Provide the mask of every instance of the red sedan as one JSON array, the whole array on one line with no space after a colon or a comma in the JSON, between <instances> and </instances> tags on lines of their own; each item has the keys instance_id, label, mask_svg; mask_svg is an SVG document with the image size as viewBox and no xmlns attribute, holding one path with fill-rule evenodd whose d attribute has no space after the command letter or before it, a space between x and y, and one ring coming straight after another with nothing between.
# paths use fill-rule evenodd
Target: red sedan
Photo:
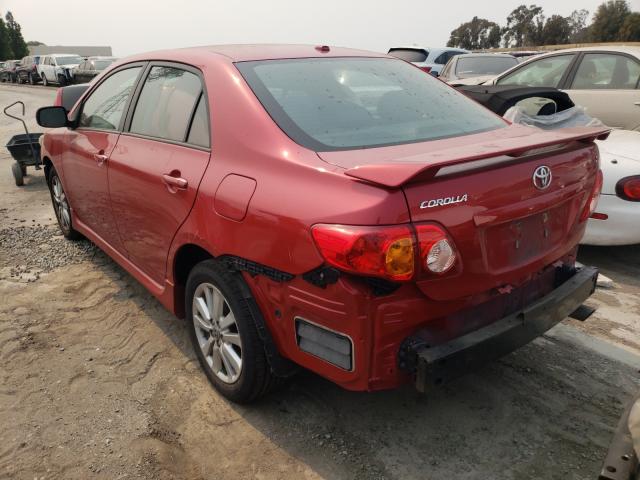
<instances>
[{"instance_id":1,"label":"red sedan","mask_svg":"<svg viewBox=\"0 0 640 480\"><path fill-rule=\"evenodd\" d=\"M598 271L574 266L576 250L601 188L595 139L607 131L592 129L547 132L508 123L451 88L402 60L369 52L322 46L217 46L156 52L120 60L95 80L68 113L62 106L39 109L38 123L50 128L42 138L42 156L60 229L68 239L87 237L142 283L172 312L187 319L195 349L210 382L225 396L240 403L252 401L303 366L351 390L379 390L414 381L421 391L525 344L576 310L593 291Z\"/></svg>"}]
</instances>

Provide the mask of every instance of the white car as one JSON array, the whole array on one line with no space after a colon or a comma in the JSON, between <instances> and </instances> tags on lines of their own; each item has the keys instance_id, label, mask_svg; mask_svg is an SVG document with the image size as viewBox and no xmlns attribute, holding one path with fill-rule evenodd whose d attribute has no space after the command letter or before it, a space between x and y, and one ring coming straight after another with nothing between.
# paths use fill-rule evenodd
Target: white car
<instances>
[{"instance_id":1,"label":"white car","mask_svg":"<svg viewBox=\"0 0 640 480\"><path fill-rule=\"evenodd\" d=\"M410 46L412 47L393 47L389 49L388 54L406 61L413 64L422 70L437 77L440 73L442 69L450 59L457 55L469 53L469 51L462 49L447 47L440 48L422 47Z\"/></svg>"},{"instance_id":2,"label":"white car","mask_svg":"<svg viewBox=\"0 0 640 480\"><path fill-rule=\"evenodd\" d=\"M444 81L453 86L466 85L478 85L486 82L494 78L501 73L519 64L517 58L509 54L495 53L471 53L457 55L450 59L441 72L439 78Z\"/></svg>"},{"instance_id":3,"label":"white car","mask_svg":"<svg viewBox=\"0 0 640 480\"><path fill-rule=\"evenodd\" d=\"M50 84L67 85L72 83L73 75L73 70L84 60L80 56L73 54L50 54L42 57L37 68L38 73L42 80L44 87Z\"/></svg>"},{"instance_id":4,"label":"white car","mask_svg":"<svg viewBox=\"0 0 640 480\"><path fill-rule=\"evenodd\" d=\"M640 244L640 132L617 130L613 130L607 140L597 142L601 156L601 168L603 172L603 187L596 211L596 218L589 219L587 229L581 244L606 246L619 245Z\"/></svg>"},{"instance_id":5,"label":"white car","mask_svg":"<svg viewBox=\"0 0 640 480\"><path fill-rule=\"evenodd\" d=\"M488 83L499 85L515 85L537 87L551 87L566 91L576 105L586 107L588 115L599 119L609 127L640 131L640 46L604 46L561 50L533 57L496 77Z\"/></svg>"}]
</instances>

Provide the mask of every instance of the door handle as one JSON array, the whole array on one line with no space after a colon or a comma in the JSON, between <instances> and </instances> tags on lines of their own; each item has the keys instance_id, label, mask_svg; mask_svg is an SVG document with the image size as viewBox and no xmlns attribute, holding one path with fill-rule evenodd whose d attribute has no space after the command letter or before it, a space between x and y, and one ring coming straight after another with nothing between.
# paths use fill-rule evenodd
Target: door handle
<instances>
[{"instance_id":1,"label":"door handle","mask_svg":"<svg viewBox=\"0 0 640 480\"><path fill-rule=\"evenodd\" d=\"M104 154L96 153L95 155L94 153L94 158L99 166L101 166L107 161L108 157L108 156Z\"/></svg>"},{"instance_id":2,"label":"door handle","mask_svg":"<svg viewBox=\"0 0 640 480\"><path fill-rule=\"evenodd\" d=\"M640 102L635 102L634 105L639 106L640 106Z\"/></svg>"},{"instance_id":3,"label":"door handle","mask_svg":"<svg viewBox=\"0 0 640 480\"><path fill-rule=\"evenodd\" d=\"M180 177L176 177L169 174L163 174L162 177L164 182L168 185L174 187L178 189L186 189L188 185L188 181L185 179Z\"/></svg>"}]
</instances>

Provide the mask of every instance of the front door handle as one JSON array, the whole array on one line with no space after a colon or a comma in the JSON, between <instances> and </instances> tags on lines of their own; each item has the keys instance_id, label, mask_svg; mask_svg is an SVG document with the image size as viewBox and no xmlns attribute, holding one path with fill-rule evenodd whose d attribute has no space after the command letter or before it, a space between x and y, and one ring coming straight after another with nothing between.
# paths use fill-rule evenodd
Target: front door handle
<instances>
[{"instance_id":1,"label":"front door handle","mask_svg":"<svg viewBox=\"0 0 640 480\"><path fill-rule=\"evenodd\" d=\"M188 181L184 178L173 176L169 174L163 174L162 177L165 183L170 186L179 189L186 189L188 185Z\"/></svg>"},{"instance_id":2,"label":"front door handle","mask_svg":"<svg viewBox=\"0 0 640 480\"><path fill-rule=\"evenodd\" d=\"M94 158L99 166L101 166L107 161L108 157L107 155L99 153L95 153L97 154L94 154Z\"/></svg>"}]
</instances>

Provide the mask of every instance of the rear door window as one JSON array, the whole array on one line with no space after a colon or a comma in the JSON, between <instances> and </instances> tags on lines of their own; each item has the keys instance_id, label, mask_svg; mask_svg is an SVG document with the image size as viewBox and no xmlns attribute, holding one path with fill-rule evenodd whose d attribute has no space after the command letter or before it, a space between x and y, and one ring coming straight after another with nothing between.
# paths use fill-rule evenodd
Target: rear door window
<instances>
[{"instance_id":1,"label":"rear door window","mask_svg":"<svg viewBox=\"0 0 640 480\"><path fill-rule=\"evenodd\" d=\"M550 87L557 88L574 58L573 54L569 55L558 55L534 60L500 79L497 83L499 85L516 85L536 87Z\"/></svg>"},{"instance_id":2,"label":"rear door window","mask_svg":"<svg viewBox=\"0 0 640 480\"><path fill-rule=\"evenodd\" d=\"M393 56L399 58L408 62L418 63L425 62L429 54L428 50L421 49L399 48L391 48L388 53Z\"/></svg>"},{"instance_id":3,"label":"rear door window","mask_svg":"<svg viewBox=\"0 0 640 480\"><path fill-rule=\"evenodd\" d=\"M632 59L623 55L601 53L603 54L585 54L581 62L570 89L636 89L640 77L640 64Z\"/></svg>"},{"instance_id":4,"label":"rear door window","mask_svg":"<svg viewBox=\"0 0 640 480\"><path fill-rule=\"evenodd\" d=\"M187 136L190 123L202 90L202 85L199 77L190 71L168 66L153 66L146 79L138 100L132 120L130 129L131 133L179 142L184 142Z\"/></svg>"},{"instance_id":5,"label":"rear door window","mask_svg":"<svg viewBox=\"0 0 640 480\"><path fill-rule=\"evenodd\" d=\"M131 94L137 78L141 70L141 67L134 67L119 71L110 76L93 91L83 105L78 127L106 130L118 130L125 107Z\"/></svg>"}]
</instances>

